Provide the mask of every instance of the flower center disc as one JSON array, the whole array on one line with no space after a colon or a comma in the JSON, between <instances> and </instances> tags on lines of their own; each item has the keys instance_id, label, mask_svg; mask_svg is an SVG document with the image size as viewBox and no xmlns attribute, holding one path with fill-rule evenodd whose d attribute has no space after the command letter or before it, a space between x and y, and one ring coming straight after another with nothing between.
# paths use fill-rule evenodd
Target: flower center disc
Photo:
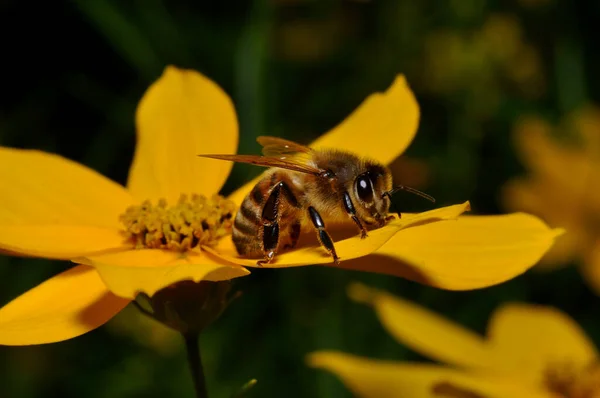
<instances>
[{"instance_id":1,"label":"flower center disc","mask_svg":"<svg viewBox=\"0 0 600 398\"><path fill-rule=\"evenodd\" d=\"M179 251L184 251L204 245L214 247L219 239L231 233L232 229L233 217L236 207L234 203L219 195L215 195L210 198L200 195L192 195L190 199L185 195L181 195L177 204L169 207L165 199L160 199L157 205L153 205L148 199L140 205L130 206L120 217L120 221L124 224L126 234L135 244L137 248L165 249Z\"/></svg>"}]
</instances>

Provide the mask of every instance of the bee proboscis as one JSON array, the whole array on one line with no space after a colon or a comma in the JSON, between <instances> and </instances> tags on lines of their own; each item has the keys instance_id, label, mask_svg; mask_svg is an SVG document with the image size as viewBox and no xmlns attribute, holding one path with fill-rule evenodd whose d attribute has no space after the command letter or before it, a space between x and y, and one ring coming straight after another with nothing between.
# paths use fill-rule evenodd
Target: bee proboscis
<instances>
[{"instance_id":1,"label":"bee proboscis","mask_svg":"<svg viewBox=\"0 0 600 398\"><path fill-rule=\"evenodd\" d=\"M406 190L435 202L432 197L417 190L404 186L392 187L392 175L389 168L375 161L363 158L350 152L331 149L315 149L277 137L261 136L256 139L262 147L262 155L228 155L212 154L198 155L203 157L252 164L270 168L244 199L234 221L232 238L238 254L248 258L258 258L258 265L271 263L280 249L295 247L303 225L309 223L315 228L319 242L332 257L335 264L340 263L333 241L325 228L325 221L338 221L350 219L355 223L362 238L368 237L367 226L381 227L388 221L392 194L400 190Z\"/></svg>"}]
</instances>

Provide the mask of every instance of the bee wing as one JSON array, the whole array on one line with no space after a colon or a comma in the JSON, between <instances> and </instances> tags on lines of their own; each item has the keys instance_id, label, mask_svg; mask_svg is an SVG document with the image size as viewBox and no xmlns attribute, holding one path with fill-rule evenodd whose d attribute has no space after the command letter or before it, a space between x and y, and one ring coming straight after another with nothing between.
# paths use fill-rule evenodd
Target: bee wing
<instances>
[{"instance_id":1,"label":"bee wing","mask_svg":"<svg viewBox=\"0 0 600 398\"><path fill-rule=\"evenodd\" d=\"M280 159L275 157L271 157L254 155L211 155L199 155L197 156L208 158L224 160L251 164L266 167L276 167L295 171L309 174L318 175L325 171L321 170L306 163L303 159L299 158Z\"/></svg>"},{"instance_id":2,"label":"bee wing","mask_svg":"<svg viewBox=\"0 0 600 398\"><path fill-rule=\"evenodd\" d=\"M311 158L312 153L312 149L308 147L295 142L276 137L268 136L257 136L257 142L263 147L262 152L265 157L271 157L288 160L293 157L307 161ZM302 160L297 160L294 162L299 162Z\"/></svg>"}]
</instances>

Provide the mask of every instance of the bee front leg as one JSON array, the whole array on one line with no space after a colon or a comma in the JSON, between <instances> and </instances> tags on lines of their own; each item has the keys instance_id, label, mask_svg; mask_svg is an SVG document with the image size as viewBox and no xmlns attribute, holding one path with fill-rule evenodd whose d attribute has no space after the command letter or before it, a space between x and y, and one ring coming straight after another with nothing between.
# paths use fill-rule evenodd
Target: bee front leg
<instances>
[{"instance_id":1,"label":"bee front leg","mask_svg":"<svg viewBox=\"0 0 600 398\"><path fill-rule=\"evenodd\" d=\"M344 192L343 197L343 202L345 210L352 219L356 224L360 230L361 234L361 239L368 237L367 231L365 227L358 218L356 214L356 211L353 204L348 192Z\"/></svg>"},{"instance_id":2,"label":"bee front leg","mask_svg":"<svg viewBox=\"0 0 600 398\"><path fill-rule=\"evenodd\" d=\"M324 248L331 254L335 263L338 264L340 260L336 253L335 248L333 242L331 238L325 229L324 223L320 215L314 207L311 206L308 208L309 212L310 218L314 226L317 230L317 234L319 241Z\"/></svg>"}]
</instances>

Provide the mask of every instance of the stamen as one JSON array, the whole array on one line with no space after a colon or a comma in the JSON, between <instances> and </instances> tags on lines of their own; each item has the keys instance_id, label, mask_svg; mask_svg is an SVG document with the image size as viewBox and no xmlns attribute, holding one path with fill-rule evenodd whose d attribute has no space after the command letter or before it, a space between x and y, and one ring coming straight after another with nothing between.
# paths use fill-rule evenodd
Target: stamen
<instances>
[{"instance_id":1,"label":"stamen","mask_svg":"<svg viewBox=\"0 0 600 398\"><path fill-rule=\"evenodd\" d=\"M596 398L600 397L600 363L593 362L583 367L567 362L556 363L549 367L545 375L545 383L549 390L566 398Z\"/></svg>"},{"instance_id":2,"label":"stamen","mask_svg":"<svg viewBox=\"0 0 600 398\"><path fill-rule=\"evenodd\" d=\"M193 195L190 199L185 195L181 195L177 204L169 207L165 199L159 199L157 206L146 200L140 205L131 206L120 216L120 220L124 225L127 236L135 243L136 248L149 248L185 251L203 245L214 247L219 239L232 233L233 218L236 208L235 204L221 196L215 195L210 198L200 195Z\"/></svg>"}]
</instances>

